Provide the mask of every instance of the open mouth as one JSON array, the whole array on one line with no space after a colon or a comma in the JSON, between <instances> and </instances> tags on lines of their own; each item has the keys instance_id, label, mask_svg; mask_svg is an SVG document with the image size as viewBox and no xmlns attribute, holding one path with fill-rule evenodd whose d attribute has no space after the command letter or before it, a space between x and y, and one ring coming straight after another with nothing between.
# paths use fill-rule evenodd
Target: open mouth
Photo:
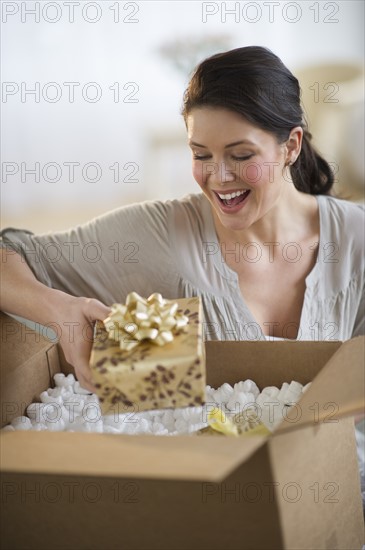
<instances>
[{"instance_id":1,"label":"open mouth","mask_svg":"<svg viewBox=\"0 0 365 550\"><path fill-rule=\"evenodd\" d=\"M232 198L222 198L224 194L220 194L220 196L216 191L215 193L220 203L227 207L233 208L234 207L241 203L247 198L251 191L249 190L244 190Z\"/></svg>"}]
</instances>

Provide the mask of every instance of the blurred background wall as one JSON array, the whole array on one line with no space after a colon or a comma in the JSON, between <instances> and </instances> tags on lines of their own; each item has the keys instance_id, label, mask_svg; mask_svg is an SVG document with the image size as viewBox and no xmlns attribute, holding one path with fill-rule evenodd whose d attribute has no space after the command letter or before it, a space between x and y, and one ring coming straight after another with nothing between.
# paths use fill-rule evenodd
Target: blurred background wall
<instances>
[{"instance_id":1,"label":"blurred background wall","mask_svg":"<svg viewBox=\"0 0 365 550\"><path fill-rule=\"evenodd\" d=\"M2 226L24 227L36 232L65 229L118 206L141 200L179 197L199 190L191 174L191 164L184 124L179 112L183 93L194 65L207 56L227 49L249 45L261 45L271 48L296 75L302 84L304 104L316 145L335 167L337 191L350 200L364 201L364 113L363 44L364 1L232 2L204 2L188 1L90 2L80 0L76 2L1 2L2 36L1 210Z\"/></svg>"}]
</instances>

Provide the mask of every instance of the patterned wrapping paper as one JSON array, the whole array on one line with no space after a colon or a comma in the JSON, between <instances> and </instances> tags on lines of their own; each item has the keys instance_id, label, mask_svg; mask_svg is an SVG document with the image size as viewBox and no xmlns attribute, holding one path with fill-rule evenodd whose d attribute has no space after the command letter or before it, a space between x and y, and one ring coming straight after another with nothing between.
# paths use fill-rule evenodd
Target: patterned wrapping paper
<instances>
[{"instance_id":1,"label":"patterned wrapping paper","mask_svg":"<svg viewBox=\"0 0 365 550\"><path fill-rule=\"evenodd\" d=\"M196 297L172 300L178 303L178 312L187 316L189 321L174 338L172 342L159 346L148 340L144 340L129 352L121 350L119 342L109 339L103 322L98 321L95 326L94 341L90 361L93 379L103 414L107 414L154 409L173 408L203 405L205 398L206 377L205 372L205 350L202 338L202 312L201 299Z\"/></svg>"},{"instance_id":2,"label":"patterned wrapping paper","mask_svg":"<svg viewBox=\"0 0 365 550\"><path fill-rule=\"evenodd\" d=\"M255 407L249 407L242 411L236 414L227 414L218 406L208 412L208 426L197 431L197 435L208 435L231 436L241 436L262 435L267 436L271 434L271 432L260 419L260 418Z\"/></svg>"}]
</instances>

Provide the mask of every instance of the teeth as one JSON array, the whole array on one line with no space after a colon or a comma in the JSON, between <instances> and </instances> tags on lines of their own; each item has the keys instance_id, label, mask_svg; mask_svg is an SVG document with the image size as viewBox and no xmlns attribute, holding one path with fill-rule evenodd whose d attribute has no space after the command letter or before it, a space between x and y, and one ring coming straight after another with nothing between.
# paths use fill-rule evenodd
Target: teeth
<instances>
[{"instance_id":1,"label":"teeth","mask_svg":"<svg viewBox=\"0 0 365 550\"><path fill-rule=\"evenodd\" d=\"M223 200L229 200L236 197L241 195L247 191L246 189L244 190L239 191L229 194L222 194L218 193L219 197Z\"/></svg>"}]
</instances>

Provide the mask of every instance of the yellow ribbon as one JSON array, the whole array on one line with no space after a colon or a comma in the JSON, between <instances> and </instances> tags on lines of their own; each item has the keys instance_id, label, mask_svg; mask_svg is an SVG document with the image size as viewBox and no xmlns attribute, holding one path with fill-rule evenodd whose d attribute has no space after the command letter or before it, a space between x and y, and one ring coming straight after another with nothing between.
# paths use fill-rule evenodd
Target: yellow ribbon
<instances>
[{"instance_id":1,"label":"yellow ribbon","mask_svg":"<svg viewBox=\"0 0 365 550\"><path fill-rule=\"evenodd\" d=\"M227 417L221 408L218 407L208 412L207 417L208 424L212 429L225 435L242 436L261 435L266 436L271 434L271 432L258 418L256 413L252 410L248 410L247 420L244 423L243 429L239 429L237 424L235 422L241 414L235 415L234 420Z\"/></svg>"},{"instance_id":2,"label":"yellow ribbon","mask_svg":"<svg viewBox=\"0 0 365 550\"><path fill-rule=\"evenodd\" d=\"M208 411L207 416L208 423L211 428L217 431L226 435L231 435L238 436L238 430L234 423L225 414L221 408L216 408L211 411Z\"/></svg>"},{"instance_id":3,"label":"yellow ribbon","mask_svg":"<svg viewBox=\"0 0 365 550\"><path fill-rule=\"evenodd\" d=\"M174 337L189 321L188 317L177 312L178 307L178 303L164 299L159 293L153 293L146 299L142 297L136 292L131 292L127 296L125 305L115 303L111 307L111 313L104 321L104 325L107 331L110 339L120 342L120 348L126 351L130 351L144 340L149 340L160 346L173 341Z\"/></svg>"}]
</instances>

